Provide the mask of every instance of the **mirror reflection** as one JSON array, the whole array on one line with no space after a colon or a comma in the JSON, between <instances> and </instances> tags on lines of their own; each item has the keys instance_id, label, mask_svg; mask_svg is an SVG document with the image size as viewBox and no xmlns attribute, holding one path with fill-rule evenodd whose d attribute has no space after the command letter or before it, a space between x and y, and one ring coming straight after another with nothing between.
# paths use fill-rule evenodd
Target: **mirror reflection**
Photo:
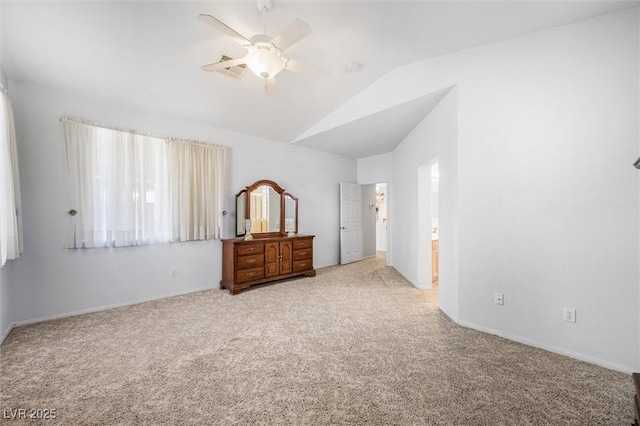
<instances>
[{"instance_id":1,"label":"mirror reflection","mask_svg":"<svg viewBox=\"0 0 640 426\"><path fill-rule=\"evenodd\" d=\"M244 235L246 231L245 220L246 191L244 190L236 195L236 235L239 236Z\"/></svg>"},{"instance_id":2,"label":"mirror reflection","mask_svg":"<svg viewBox=\"0 0 640 426\"><path fill-rule=\"evenodd\" d=\"M280 215L281 201L280 194L268 185L261 185L250 193L250 208L249 215L251 222L251 233L280 232Z\"/></svg>"},{"instance_id":3,"label":"mirror reflection","mask_svg":"<svg viewBox=\"0 0 640 426\"><path fill-rule=\"evenodd\" d=\"M286 193L284 198L285 202L285 233L297 233L297 225L296 221L297 215L297 199L290 194Z\"/></svg>"}]
</instances>

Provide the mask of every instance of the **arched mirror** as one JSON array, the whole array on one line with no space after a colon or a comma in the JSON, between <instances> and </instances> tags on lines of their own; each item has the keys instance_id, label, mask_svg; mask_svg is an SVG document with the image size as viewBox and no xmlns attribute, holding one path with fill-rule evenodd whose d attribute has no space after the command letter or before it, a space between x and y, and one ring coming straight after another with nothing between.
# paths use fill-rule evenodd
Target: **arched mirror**
<instances>
[{"instance_id":1,"label":"arched mirror","mask_svg":"<svg viewBox=\"0 0 640 426\"><path fill-rule=\"evenodd\" d=\"M289 235L297 234L298 228L298 199L290 193L286 193L277 183L269 180L260 180L240 191L236 196L236 236L241 236L249 233L258 237Z\"/></svg>"},{"instance_id":2,"label":"arched mirror","mask_svg":"<svg viewBox=\"0 0 640 426\"><path fill-rule=\"evenodd\" d=\"M250 201L248 207L248 217L250 220L251 234L272 233L280 233L281 229L281 203L282 205L281 193L275 188L268 184L262 184L248 191Z\"/></svg>"}]
</instances>

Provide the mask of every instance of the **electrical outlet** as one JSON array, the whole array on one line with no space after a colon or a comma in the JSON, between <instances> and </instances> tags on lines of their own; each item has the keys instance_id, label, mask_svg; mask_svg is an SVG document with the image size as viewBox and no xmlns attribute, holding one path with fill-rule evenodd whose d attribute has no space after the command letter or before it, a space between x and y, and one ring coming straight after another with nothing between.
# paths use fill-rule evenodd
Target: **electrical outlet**
<instances>
[{"instance_id":1,"label":"electrical outlet","mask_svg":"<svg viewBox=\"0 0 640 426\"><path fill-rule=\"evenodd\" d=\"M498 305L504 305L504 294L502 293L496 292L494 295L494 303Z\"/></svg>"},{"instance_id":2,"label":"electrical outlet","mask_svg":"<svg viewBox=\"0 0 640 426\"><path fill-rule=\"evenodd\" d=\"M169 272L170 277L176 277L177 275L177 269L175 267L170 269L170 274Z\"/></svg>"},{"instance_id":3,"label":"electrical outlet","mask_svg":"<svg viewBox=\"0 0 640 426\"><path fill-rule=\"evenodd\" d=\"M575 323L576 321L576 310L573 308L569 308L565 307L564 310L564 321Z\"/></svg>"}]
</instances>

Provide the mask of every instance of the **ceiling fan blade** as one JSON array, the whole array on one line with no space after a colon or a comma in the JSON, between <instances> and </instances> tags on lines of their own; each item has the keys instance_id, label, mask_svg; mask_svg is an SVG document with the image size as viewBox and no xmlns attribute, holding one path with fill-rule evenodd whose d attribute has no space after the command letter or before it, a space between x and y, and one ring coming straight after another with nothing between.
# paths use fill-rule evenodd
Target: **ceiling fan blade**
<instances>
[{"instance_id":1,"label":"ceiling fan blade","mask_svg":"<svg viewBox=\"0 0 640 426\"><path fill-rule=\"evenodd\" d=\"M198 17L199 20L213 27L220 32L232 38L237 42L243 46L248 46L253 45L248 39L237 32L216 18L210 15L206 14L200 14Z\"/></svg>"},{"instance_id":2,"label":"ceiling fan blade","mask_svg":"<svg viewBox=\"0 0 640 426\"><path fill-rule=\"evenodd\" d=\"M205 65L201 67L204 71L211 72L239 65L245 64L245 58L240 58L238 59L234 59Z\"/></svg>"},{"instance_id":3,"label":"ceiling fan blade","mask_svg":"<svg viewBox=\"0 0 640 426\"><path fill-rule=\"evenodd\" d=\"M309 25L298 18L290 24L278 35L272 39L271 43L279 49L283 51L290 47L309 35L313 32Z\"/></svg>"},{"instance_id":4,"label":"ceiling fan blade","mask_svg":"<svg viewBox=\"0 0 640 426\"><path fill-rule=\"evenodd\" d=\"M327 72L305 64L299 61L292 59L288 59L285 66L285 69L291 71L304 75L308 77L322 79L328 76Z\"/></svg>"},{"instance_id":5,"label":"ceiling fan blade","mask_svg":"<svg viewBox=\"0 0 640 426\"><path fill-rule=\"evenodd\" d=\"M275 77L276 76L263 79L265 87L265 94L269 95L273 95L275 92L276 83Z\"/></svg>"}]
</instances>

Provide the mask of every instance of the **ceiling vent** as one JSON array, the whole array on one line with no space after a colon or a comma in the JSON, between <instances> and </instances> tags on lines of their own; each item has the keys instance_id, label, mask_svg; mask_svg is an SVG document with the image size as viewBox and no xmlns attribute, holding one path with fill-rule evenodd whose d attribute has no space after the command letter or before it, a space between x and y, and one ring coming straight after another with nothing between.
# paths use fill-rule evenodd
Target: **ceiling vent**
<instances>
[{"instance_id":1,"label":"ceiling vent","mask_svg":"<svg viewBox=\"0 0 640 426\"><path fill-rule=\"evenodd\" d=\"M239 64L241 65L230 66L232 67L218 69L216 72L223 74L231 78L238 80L243 76L247 68L246 64ZM235 59L230 57L224 53L223 52L219 61L220 62Z\"/></svg>"}]
</instances>

